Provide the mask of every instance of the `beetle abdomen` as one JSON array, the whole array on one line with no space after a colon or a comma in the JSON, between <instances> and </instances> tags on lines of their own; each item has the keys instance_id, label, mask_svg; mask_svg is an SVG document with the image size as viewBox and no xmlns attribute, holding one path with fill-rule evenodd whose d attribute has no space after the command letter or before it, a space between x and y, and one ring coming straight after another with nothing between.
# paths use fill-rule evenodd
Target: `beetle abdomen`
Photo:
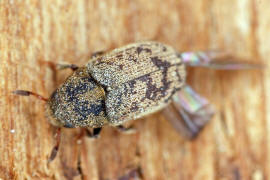
<instances>
[{"instance_id":1,"label":"beetle abdomen","mask_svg":"<svg viewBox=\"0 0 270 180\"><path fill-rule=\"evenodd\" d=\"M100 56L87 64L88 70L98 83L102 84L107 89L106 100L106 112L109 120L114 126L122 123L125 121L139 118L145 115L159 110L166 106L170 100L172 95L181 88L185 81L185 68L180 58L178 58L172 47L155 42L142 42L128 45L124 47L114 50L102 56Z\"/></svg>"}]
</instances>

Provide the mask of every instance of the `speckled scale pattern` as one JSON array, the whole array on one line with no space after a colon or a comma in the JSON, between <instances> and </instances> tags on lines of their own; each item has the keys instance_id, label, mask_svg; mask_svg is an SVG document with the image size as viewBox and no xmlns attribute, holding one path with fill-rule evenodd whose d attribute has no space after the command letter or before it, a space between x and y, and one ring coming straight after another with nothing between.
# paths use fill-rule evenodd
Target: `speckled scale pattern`
<instances>
[{"instance_id":1,"label":"speckled scale pattern","mask_svg":"<svg viewBox=\"0 0 270 180\"><path fill-rule=\"evenodd\" d=\"M76 71L53 93L48 102L47 109L48 118L54 125L58 126L62 126L70 128L77 127L100 127L107 123L107 119L105 109L105 94L102 87L95 81L87 71L86 67L82 67Z\"/></svg>"},{"instance_id":2,"label":"speckled scale pattern","mask_svg":"<svg viewBox=\"0 0 270 180\"><path fill-rule=\"evenodd\" d=\"M109 122L113 125L119 125L126 121L139 118L151 113L158 111L168 104L175 92L179 90L185 82L186 73L184 65L179 57L178 58L173 48L157 42L142 42L131 44L126 46L112 51L102 56L96 57L86 65L89 71L96 81L103 85L106 90L106 111Z\"/></svg>"},{"instance_id":3,"label":"speckled scale pattern","mask_svg":"<svg viewBox=\"0 0 270 180\"><path fill-rule=\"evenodd\" d=\"M71 128L76 127L101 127L107 124L114 126L121 124L126 121L139 118L159 110L166 106L171 100L173 95L184 85L186 76L184 64L172 47L156 42L142 42L128 45L105 54L93 57L86 66L80 68L73 73L51 96L47 104L47 115L50 122L54 125L67 127Z\"/></svg>"}]
</instances>

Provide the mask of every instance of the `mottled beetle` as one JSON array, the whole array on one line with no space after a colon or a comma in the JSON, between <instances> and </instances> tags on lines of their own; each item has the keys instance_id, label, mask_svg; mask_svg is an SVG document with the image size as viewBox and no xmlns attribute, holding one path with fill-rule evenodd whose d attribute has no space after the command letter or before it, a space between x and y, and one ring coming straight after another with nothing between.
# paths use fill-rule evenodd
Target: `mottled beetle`
<instances>
[{"instance_id":1,"label":"mottled beetle","mask_svg":"<svg viewBox=\"0 0 270 180\"><path fill-rule=\"evenodd\" d=\"M124 130L122 124L127 121L140 118L144 116L162 109L172 101L174 111L166 113L169 119L179 131L183 129L178 120L180 116L184 123L191 132L191 136L196 135L199 130L212 116L214 112L207 100L201 97L192 90L189 86L185 85L186 74L185 65L196 66L207 66L219 69L242 69L258 67L257 65L249 63L241 64L236 61L222 61L227 58L221 58L220 53L215 51L201 52L188 52L180 53L176 51L171 47L157 42L141 42L130 44L106 53L96 53L85 66L81 67L74 65L60 65L61 68L70 68L74 70L73 74L67 78L65 82L52 93L51 97L47 99L33 92L21 90L14 91L15 94L22 95L33 95L41 99L46 101L46 113L49 120L54 126L71 128L80 127L90 127L94 128L93 135L97 135L104 125L116 126ZM50 158L52 160L56 154L60 139L60 133L58 136L58 142Z\"/></svg>"}]
</instances>

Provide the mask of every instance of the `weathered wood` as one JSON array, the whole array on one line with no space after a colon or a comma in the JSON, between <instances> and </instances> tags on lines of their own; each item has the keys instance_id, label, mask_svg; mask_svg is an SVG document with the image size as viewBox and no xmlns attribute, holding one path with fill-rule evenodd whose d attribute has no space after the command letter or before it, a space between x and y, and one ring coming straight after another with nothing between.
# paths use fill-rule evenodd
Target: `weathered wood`
<instances>
[{"instance_id":1,"label":"weathered wood","mask_svg":"<svg viewBox=\"0 0 270 180\"><path fill-rule=\"evenodd\" d=\"M33 0L25 1L8 0L0 2L0 134L0 178L5 179L115 179L128 176L128 171L139 169L135 176L141 176L145 179L266 179L270 177L269 135L270 127L269 105L270 73L268 67L263 71L242 71L230 72L199 69L189 69L188 74L188 82L197 91L208 98L218 108L214 118L196 140L190 142L179 136L160 112L133 123L139 132L130 135L122 134L111 128L104 128L98 140L83 138L81 145L77 145L76 140L80 130L64 129L60 150L57 159L47 166L47 160L55 141L54 136L55 128L51 127L44 116L44 103L33 98L13 96L10 91L17 89L27 89L47 96L63 81L70 71L54 72L41 61L48 60L56 62L63 61L81 65L87 62L87 57L94 51L114 48L137 40L157 40L168 44L182 51L187 50L210 49L218 48L228 50L234 54L252 59L256 62L268 63L270 55L270 2L266 0L249 0L237 1L217 0L179 1L175 0L167 1L100 1L96 0L68 1L61 0L37 1ZM80 157L82 174L77 171L77 162Z\"/></svg>"}]
</instances>

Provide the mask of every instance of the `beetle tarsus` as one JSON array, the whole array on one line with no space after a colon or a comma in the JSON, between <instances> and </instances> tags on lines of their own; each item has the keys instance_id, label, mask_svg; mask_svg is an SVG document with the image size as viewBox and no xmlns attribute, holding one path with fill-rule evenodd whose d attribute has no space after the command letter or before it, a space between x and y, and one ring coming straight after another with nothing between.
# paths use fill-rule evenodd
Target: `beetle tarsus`
<instances>
[{"instance_id":1,"label":"beetle tarsus","mask_svg":"<svg viewBox=\"0 0 270 180\"><path fill-rule=\"evenodd\" d=\"M23 96L29 96L30 94L30 92L29 91L21 90L16 90L11 92L14 93L12 94Z\"/></svg>"},{"instance_id":2,"label":"beetle tarsus","mask_svg":"<svg viewBox=\"0 0 270 180\"><path fill-rule=\"evenodd\" d=\"M92 132L87 129L86 128L87 135L88 137L93 138L98 138L102 129L101 127L99 128L93 128L93 132Z\"/></svg>"},{"instance_id":3,"label":"beetle tarsus","mask_svg":"<svg viewBox=\"0 0 270 180\"><path fill-rule=\"evenodd\" d=\"M48 66L54 70L54 71L57 70L61 70L70 68L70 69L74 71L78 69L79 67L77 65L73 64L66 64L56 63L52 61L45 61L41 60L40 62L43 64L47 65Z\"/></svg>"},{"instance_id":4,"label":"beetle tarsus","mask_svg":"<svg viewBox=\"0 0 270 180\"><path fill-rule=\"evenodd\" d=\"M93 52L91 55L91 59L92 58L103 55L105 52L106 51L95 51L97 52Z\"/></svg>"},{"instance_id":5,"label":"beetle tarsus","mask_svg":"<svg viewBox=\"0 0 270 180\"><path fill-rule=\"evenodd\" d=\"M119 132L120 132L128 134L132 134L136 132L136 129L131 126L132 127L124 127L123 125L120 125L116 126L116 127Z\"/></svg>"},{"instance_id":6,"label":"beetle tarsus","mask_svg":"<svg viewBox=\"0 0 270 180\"><path fill-rule=\"evenodd\" d=\"M252 62L252 61L233 56L226 52L214 50L209 50L211 51L201 51L187 52L177 53L178 57L180 57L187 66L198 66L210 68L218 70L233 70L256 69L260 69L264 68L265 65Z\"/></svg>"},{"instance_id":7,"label":"beetle tarsus","mask_svg":"<svg viewBox=\"0 0 270 180\"><path fill-rule=\"evenodd\" d=\"M73 64L56 64L57 69L61 70L70 68L71 70L76 71L79 67L77 65Z\"/></svg>"},{"instance_id":8,"label":"beetle tarsus","mask_svg":"<svg viewBox=\"0 0 270 180\"><path fill-rule=\"evenodd\" d=\"M83 171L81 165L81 160L80 155L79 153L77 164L77 171L81 177L81 179L84 179L84 176Z\"/></svg>"}]
</instances>

